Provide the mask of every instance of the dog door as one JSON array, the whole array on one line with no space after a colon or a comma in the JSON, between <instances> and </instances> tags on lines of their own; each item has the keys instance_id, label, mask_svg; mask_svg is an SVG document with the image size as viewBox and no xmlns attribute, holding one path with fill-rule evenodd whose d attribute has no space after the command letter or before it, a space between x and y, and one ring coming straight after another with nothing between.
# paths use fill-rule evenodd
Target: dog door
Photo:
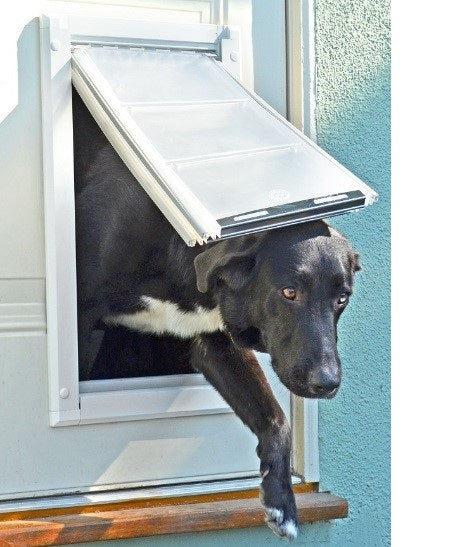
<instances>
[{"instance_id":1,"label":"dog door","mask_svg":"<svg viewBox=\"0 0 461 547\"><path fill-rule=\"evenodd\" d=\"M317 146L227 72L214 54L201 51L167 50L150 47L111 46L88 44L73 47L73 82L78 92L116 150L150 196L188 245L205 242L209 239L225 238L352 211L374 202L377 194Z\"/></svg>"}]
</instances>

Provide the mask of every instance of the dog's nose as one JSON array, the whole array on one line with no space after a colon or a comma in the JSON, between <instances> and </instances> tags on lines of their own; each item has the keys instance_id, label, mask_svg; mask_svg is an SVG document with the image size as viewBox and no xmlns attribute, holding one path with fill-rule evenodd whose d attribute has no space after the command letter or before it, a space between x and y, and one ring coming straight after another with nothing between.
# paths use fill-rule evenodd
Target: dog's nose
<instances>
[{"instance_id":1,"label":"dog's nose","mask_svg":"<svg viewBox=\"0 0 461 547\"><path fill-rule=\"evenodd\" d=\"M310 379L310 387L315 397L322 398L328 397L334 395L339 387L340 383L340 375L339 371L337 372L320 370L315 372Z\"/></svg>"}]
</instances>

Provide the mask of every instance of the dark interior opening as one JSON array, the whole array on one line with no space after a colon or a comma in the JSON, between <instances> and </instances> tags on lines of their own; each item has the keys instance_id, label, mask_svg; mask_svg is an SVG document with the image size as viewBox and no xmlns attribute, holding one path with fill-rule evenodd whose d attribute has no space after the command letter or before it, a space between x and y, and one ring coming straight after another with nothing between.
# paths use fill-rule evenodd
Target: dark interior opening
<instances>
[{"instance_id":1,"label":"dark interior opening","mask_svg":"<svg viewBox=\"0 0 461 547\"><path fill-rule=\"evenodd\" d=\"M189 361L190 349L190 341L168 336L159 336L141 333L119 326L112 327L105 326L92 332L95 345L95 356L91 371L90 379L127 378L149 376L157 376L194 373Z\"/></svg>"},{"instance_id":2,"label":"dark interior opening","mask_svg":"<svg viewBox=\"0 0 461 547\"><path fill-rule=\"evenodd\" d=\"M91 333L91 371L89 377L84 379L94 380L182 374L188 374L197 372L190 366L190 348L191 340L184 340L171 336L158 336L153 334L137 332L121 326L111 326L99 321L94 327ZM78 124L79 130L74 122L74 190L76 198L82 187L82 179L81 175L93 158L93 150L91 144L91 138L81 132L85 124ZM73 89L73 117L92 117L77 94ZM76 223L78 224L78 210L76 210ZM96 122L91 118L93 126ZM99 128L95 129L100 132Z\"/></svg>"}]
</instances>

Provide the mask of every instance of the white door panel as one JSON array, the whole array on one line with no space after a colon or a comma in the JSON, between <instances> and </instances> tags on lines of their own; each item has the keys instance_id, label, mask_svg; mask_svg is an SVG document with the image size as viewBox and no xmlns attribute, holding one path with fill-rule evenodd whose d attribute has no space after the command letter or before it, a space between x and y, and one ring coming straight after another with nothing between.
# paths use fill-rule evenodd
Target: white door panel
<instances>
[{"instance_id":1,"label":"white door panel","mask_svg":"<svg viewBox=\"0 0 461 547\"><path fill-rule=\"evenodd\" d=\"M0 162L0 180L7 180L0 203L0 234L0 369L1 385L0 408L0 499L8 499L57 493L98 490L254 475L258 473L259 463L255 453L257 440L232 413L92 424L54 428L49 425L47 338L45 321L43 223L41 140L39 133L40 101L38 54L38 22L29 25L18 43L20 75L19 106L0 128L0 137L8 146L8 162ZM238 0L226 2L182 0L156 1L134 3L157 20L240 25L242 34L244 81L250 87L252 82L251 21L251 0ZM275 393L286 414L290 416L290 396L272 372L267 356L260 356ZM107 9L84 2L50 2L54 10ZM124 11L123 2L106 2ZM280 89L285 86L284 80L272 83Z\"/></svg>"}]
</instances>

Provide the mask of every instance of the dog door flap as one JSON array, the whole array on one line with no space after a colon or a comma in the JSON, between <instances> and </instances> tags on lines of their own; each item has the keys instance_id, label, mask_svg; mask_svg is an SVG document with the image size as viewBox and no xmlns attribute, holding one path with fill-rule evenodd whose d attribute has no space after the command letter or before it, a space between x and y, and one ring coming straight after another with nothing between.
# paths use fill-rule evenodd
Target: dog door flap
<instances>
[{"instance_id":1,"label":"dog door flap","mask_svg":"<svg viewBox=\"0 0 461 547\"><path fill-rule=\"evenodd\" d=\"M203 52L89 45L75 47L73 51L73 81L77 90L113 146L147 192L189 246L212 239L230 237L347 212L372 203L378 197L375 192L337 162L229 74L217 60Z\"/></svg>"}]
</instances>

